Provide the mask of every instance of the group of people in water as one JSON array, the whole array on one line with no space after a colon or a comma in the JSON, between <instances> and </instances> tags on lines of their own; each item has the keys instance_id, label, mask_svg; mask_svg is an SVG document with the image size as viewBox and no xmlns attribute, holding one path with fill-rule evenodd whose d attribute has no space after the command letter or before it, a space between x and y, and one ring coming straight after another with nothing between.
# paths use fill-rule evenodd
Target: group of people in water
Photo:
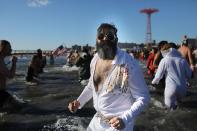
<instances>
[{"instance_id":1,"label":"group of people in water","mask_svg":"<svg viewBox=\"0 0 197 131\"><path fill-rule=\"evenodd\" d=\"M187 37L184 37L184 39L180 47L179 47L173 43L169 43L166 41L162 41L158 44L158 48L153 48L148 57L146 65L147 65L148 73L152 79L152 84L156 84L163 83L162 86L165 87L164 92L164 102L166 106L173 108L171 109L175 109L183 96L186 96L187 89L190 84L189 83L190 78L194 77L196 65L195 53L191 53L195 51L188 47L188 42Z\"/></svg>"},{"instance_id":2,"label":"group of people in water","mask_svg":"<svg viewBox=\"0 0 197 131\"><path fill-rule=\"evenodd\" d=\"M11 60L11 64L10 68L8 68L6 62L5 64L5 59L7 56L11 56L12 49L11 46L10 42L6 40L0 40L0 110L4 105L6 103L13 103L11 104L15 105L17 104L13 97L12 98L11 94L6 91L6 82L8 78L12 78L15 76L16 70L17 57L16 56L12 56ZM34 77L38 77L38 74L42 73L44 68L46 64L46 57L42 55L42 51L43 50L39 49L37 50L37 54L33 56L31 61L28 67L26 78L25 77L26 81L31 82L35 81Z\"/></svg>"},{"instance_id":3,"label":"group of people in water","mask_svg":"<svg viewBox=\"0 0 197 131\"><path fill-rule=\"evenodd\" d=\"M90 64L93 57L93 55L89 49L88 50L88 46L85 47L84 46L81 52L80 52L76 50L74 51L70 51L70 52L67 57L67 63L69 66L73 66L74 65L78 67L79 69L78 73L79 79L78 77L79 82L82 82L84 80L88 80L90 76Z\"/></svg>"},{"instance_id":4,"label":"group of people in water","mask_svg":"<svg viewBox=\"0 0 197 131\"><path fill-rule=\"evenodd\" d=\"M157 70L158 66L160 62L163 57L161 53L161 49L164 45L169 44L171 48L177 49L183 58L185 58L189 65L194 75L195 64L196 62L195 54L196 56L195 49L190 49L188 46L188 42L183 42L188 40L184 40L180 47L179 47L174 43L169 43L166 41L162 41L158 44L158 48L155 47L153 48L152 49L148 56L146 65L148 70L148 74L153 78Z\"/></svg>"},{"instance_id":5,"label":"group of people in water","mask_svg":"<svg viewBox=\"0 0 197 131\"><path fill-rule=\"evenodd\" d=\"M88 83L85 87L83 91L76 100L71 101L68 105L68 109L73 113L80 109L93 97L93 104L96 112L87 128L88 131L101 131L106 130L113 131L117 130L128 131L132 131L134 126L135 117L149 104L150 98L149 90L144 78L142 71L135 58L130 56L127 52L118 48L117 44L118 42L117 29L113 24L103 23L97 28L96 43L96 52L93 56L89 54L88 50L84 49L80 55L76 52L72 55L68 56L70 64L74 61L77 66L81 67L79 76L79 80L85 79L89 79ZM158 44L158 48L151 51L147 61L147 67L152 78L152 84L158 84L163 79L165 80L164 101L166 108L176 110L177 104L186 93L187 89L187 81L192 77L192 70L194 73L194 63L191 57L191 50L184 46L187 46L187 40L178 50L173 43L169 43L166 41L162 41ZM3 104L10 95L6 90L6 79L15 77L17 57L13 56L12 59L12 64L10 69L7 68L3 58L10 56L12 51L10 42L2 39L0 42L0 109L3 105ZM37 54L33 56L28 68L26 79L27 81L31 81L41 73L46 64L46 57L44 58L42 54L42 50L38 48ZM83 74L87 72L87 76Z\"/></svg>"}]
</instances>

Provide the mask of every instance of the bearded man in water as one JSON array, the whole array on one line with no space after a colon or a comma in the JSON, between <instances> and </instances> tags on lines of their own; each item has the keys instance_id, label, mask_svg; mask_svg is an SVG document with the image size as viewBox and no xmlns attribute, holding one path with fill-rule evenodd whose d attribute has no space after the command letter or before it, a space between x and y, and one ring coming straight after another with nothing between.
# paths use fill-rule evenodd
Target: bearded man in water
<instances>
[{"instance_id":1,"label":"bearded man in water","mask_svg":"<svg viewBox=\"0 0 197 131\"><path fill-rule=\"evenodd\" d=\"M118 39L117 34L117 30L115 26L107 23L102 23L97 30L96 46L97 52L91 62L90 66L91 74L88 85L84 89L80 96L75 100L69 103L68 107L71 112L75 112L80 109L93 97L93 101L94 107L97 112L94 116L86 130L88 131L113 131L117 130L126 131L132 131L134 126L134 121L136 117L144 108L149 102L149 94L147 86L145 83L142 73L138 64L129 54L119 49L117 46Z\"/></svg>"}]
</instances>

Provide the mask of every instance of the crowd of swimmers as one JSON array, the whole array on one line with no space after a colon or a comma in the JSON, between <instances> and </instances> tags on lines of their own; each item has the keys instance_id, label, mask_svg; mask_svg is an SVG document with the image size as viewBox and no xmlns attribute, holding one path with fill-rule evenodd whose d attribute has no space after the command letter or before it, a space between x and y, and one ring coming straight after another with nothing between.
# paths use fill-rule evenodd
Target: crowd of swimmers
<instances>
[{"instance_id":1,"label":"crowd of swimmers","mask_svg":"<svg viewBox=\"0 0 197 131\"><path fill-rule=\"evenodd\" d=\"M163 45L169 44L171 47L172 48L176 49L187 62L189 65L193 73L192 74L193 76L197 67L197 48L189 48L188 46L188 42L184 42L179 46L178 46L174 43L169 43L166 41L162 41L158 44L158 48L153 47L150 52L147 58L146 64L147 68L147 73L153 78L157 70L158 66L160 62L163 57L161 53L161 49L165 46Z\"/></svg>"},{"instance_id":2,"label":"crowd of swimmers","mask_svg":"<svg viewBox=\"0 0 197 131\"><path fill-rule=\"evenodd\" d=\"M164 101L165 105L172 108L172 109L176 109L177 105L181 102L182 98L186 95L188 87L190 87L191 86L189 82L190 78L194 78L195 73L197 66L196 67L197 63L196 55L197 55L196 47L191 49L188 45L188 41L186 36L179 47L175 43L164 41L159 42L158 47L159 48L152 48L147 58L146 64L147 68L147 73L150 77L152 79L152 83L155 87L155 84L160 84L163 88L164 97Z\"/></svg>"},{"instance_id":3,"label":"crowd of swimmers","mask_svg":"<svg viewBox=\"0 0 197 131\"><path fill-rule=\"evenodd\" d=\"M159 42L157 46L158 47L150 47L148 50L147 48L141 51L135 51L127 52L133 57L134 57L140 61L146 61L147 73L151 79L152 81L152 85L153 85L157 88L162 88L164 95L164 102L168 107L172 107L174 110L177 106L177 101L181 102L181 98L182 98L186 95L187 87L191 87L190 83L189 82L190 78L193 78L197 67L197 49L189 47L187 38L185 36L180 46L176 45L175 43L166 41L164 40ZM92 56L87 52L84 53L88 55L87 59L82 57L80 54L83 54L83 51L81 52L74 51L69 55L68 59L70 59L70 65L76 65L80 67L79 74L79 80L85 79L89 78L89 66ZM85 72L86 73L85 77L83 77ZM165 59L163 58L166 57Z\"/></svg>"},{"instance_id":4,"label":"crowd of swimmers","mask_svg":"<svg viewBox=\"0 0 197 131\"><path fill-rule=\"evenodd\" d=\"M161 61L164 57L162 51L165 47L167 51L170 48L172 48L178 52L182 58L184 58L188 64L192 72L192 77L194 77L195 71L197 67L197 49L188 47L188 41L186 36L184 40L183 40L181 45L179 46L173 43L170 43L166 41L162 41L158 43L157 47L153 47L148 50L146 49L139 51L132 51L127 53L129 53L140 61L146 61L147 73L154 82L154 79ZM82 51L72 50L70 52L66 57L67 57L67 64L70 66L76 65L79 69L79 81L85 80L89 79L90 75L90 66L89 66L95 52L96 51L88 50L87 48L83 48ZM28 66L27 73L25 78L27 82L34 82L36 77L38 77L40 73L43 73L43 69L46 65L47 61L45 55L43 55L42 50L38 48L37 53L38 54L33 55L33 56ZM13 70L11 67L11 70L6 69L7 76L11 78L15 73L16 68L14 63L17 61L15 57L13 57ZM0 54L2 55L2 59L6 56L11 55L8 53L4 55L3 53L5 44L7 42L9 46L11 46L9 42L2 39L0 45L1 43ZM164 82L163 87L165 87L166 83L165 83L167 75L169 74L165 73L161 79L159 83ZM1 67L0 77L1 87L5 78L3 77L2 70L4 71L5 69ZM52 53L49 56L50 64L53 65L54 63L54 57ZM0 91L0 95L2 96L6 95L4 88L5 84ZM1 66L5 66L7 66L2 62L1 61ZM187 81L187 85L190 85L188 84L189 76L186 81ZM0 100L0 106L2 102Z\"/></svg>"},{"instance_id":5,"label":"crowd of swimmers","mask_svg":"<svg viewBox=\"0 0 197 131\"><path fill-rule=\"evenodd\" d=\"M79 82L82 82L84 80L88 80L90 76L90 64L93 57L93 51L90 50L86 47L84 47L81 52L80 52L76 50L74 50L70 51L70 52L67 57L67 63L69 66L73 66L74 65L78 67L79 67L78 76L79 76L78 78Z\"/></svg>"}]
</instances>

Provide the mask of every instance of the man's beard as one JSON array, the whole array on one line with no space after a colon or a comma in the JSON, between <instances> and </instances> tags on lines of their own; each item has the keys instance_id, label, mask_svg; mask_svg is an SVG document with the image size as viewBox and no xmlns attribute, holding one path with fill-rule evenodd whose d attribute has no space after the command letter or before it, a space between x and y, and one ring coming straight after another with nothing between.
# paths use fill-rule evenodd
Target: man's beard
<instances>
[{"instance_id":1,"label":"man's beard","mask_svg":"<svg viewBox=\"0 0 197 131\"><path fill-rule=\"evenodd\" d=\"M104 41L99 43L97 41L96 46L97 52L98 54L101 59L109 60L113 60L116 54L117 47L117 43L115 42L108 41Z\"/></svg>"}]
</instances>

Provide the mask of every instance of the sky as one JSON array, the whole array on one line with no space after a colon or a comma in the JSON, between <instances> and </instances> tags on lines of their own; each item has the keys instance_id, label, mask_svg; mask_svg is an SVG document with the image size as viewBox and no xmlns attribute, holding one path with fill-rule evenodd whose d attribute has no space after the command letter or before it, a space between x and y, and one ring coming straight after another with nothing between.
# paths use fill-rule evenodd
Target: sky
<instances>
[{"instance_id":1,"label":"sky","mask_svg":"<svg viewBox=\"0 0 197 131\"><path fill-rule=\"evenodd\" d=\"M118 34L119 42L132 42L140 44L145 42L146 34L147 16L139 12L141 9L148 8L154 8L159 9L159 12L152 15L151 17L152 39L157 41L166 40L180 44L180 43L184 34L191 38L197 38L197 0L0 0L0 39L5 39L11 42L12 48L15 50L34 50L40 48L44 50L51 50L56 48L62 44L65 46L70 47L75 44L82 45L88 44L94 47L96 36L96 30L101 23L110 23L115 25L118 29Z\"/></svg>"}]
</instances>

